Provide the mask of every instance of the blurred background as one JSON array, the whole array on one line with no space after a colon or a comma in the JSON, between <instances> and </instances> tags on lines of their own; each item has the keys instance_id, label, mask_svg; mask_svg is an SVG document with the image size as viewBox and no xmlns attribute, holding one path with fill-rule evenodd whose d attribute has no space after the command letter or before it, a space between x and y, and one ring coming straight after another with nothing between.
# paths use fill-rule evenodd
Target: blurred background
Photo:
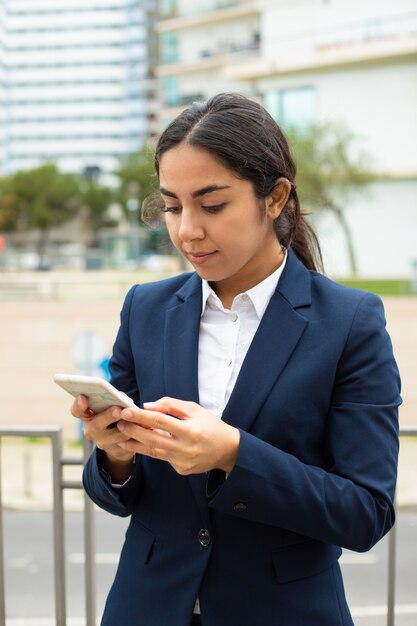
<instances>
[{"instance_id":1,"label":"blurred background","mask_svg":"<svg viewBox=\"0 0 417 626\"><path fill-rule=\"evenodd\" d=\"M140 220L141 201L156 187L153 165L154 144L160 132L186 105L221 91L237 91L260 101L287 132L298 167L296 181L302 201L322 243L326 273L337 280L374 291L386 297L388 320L405 381L404 420L417 420L417 396L410 381L416 355L415 296L417 292L417 10L413 0L351 0L158 0L0 0L0 379L2 410L0 420L45 421L60 419L71 429L66 397L49 382L55 370L105 374L123 297L131 283L157 279L185 269L174 253L163 227L146 228Z\"/></svg>"},{"instance_id":2,"label":"blurred background","mask_svg":"<svg viewBox=\"0 0 417 626\"><path fill-rule=\"evenodd\" d=\"M161 131L187 105L222 91L237 91L261 102L287 133L299 169L296 180L303 208L309 211L323 248L326 274L338 281L379 293L384 299L388 324L403 379L402 426L417 424L417 7L413 0L182 0L0 0L0 424L50 424L63 426L66 443L80 442L81 433L69 414L70 398L51 381L56 371L108 376L108 362L124 296L132 283L161 279L187 269L174 252L163 227L146 228L139 217L142 201L156 186L153 170L154 145ZM37 471L11 442L5 456L8 469L4 498L13 504L24 492L35 500L37 485L26 483ZM415 467L417 444L404 444L399 499L404 506L416 507ZM43 503L45 478L41 472L38 506ZM416 624L417 608L402 624ZM14 480L10 479L10 463L14 463Z\"/></svg>"}]
</instances>

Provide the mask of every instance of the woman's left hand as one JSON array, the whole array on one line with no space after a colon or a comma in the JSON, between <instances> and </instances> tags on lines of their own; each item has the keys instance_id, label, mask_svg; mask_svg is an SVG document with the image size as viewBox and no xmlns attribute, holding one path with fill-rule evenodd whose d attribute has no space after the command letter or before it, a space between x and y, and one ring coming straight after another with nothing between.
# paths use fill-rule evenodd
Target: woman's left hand
<instances>
[{"instance_id":1,"label":"woman's left hand","mask_svg":"<svg viewBox=\"0 0 417 626\"><path fill-rule=\"evenodd\" d=\"M226 423L194 402L184 401L164 396L158 401L144 404L144 409L135 408L121 409L114 409L113 416L119 419L117 426L129 439L118 444L122 449L169 462L180 475L202 473L218 468L230 473L236 462L240 440L239 430Z\"/></svg>"}]
</instances>

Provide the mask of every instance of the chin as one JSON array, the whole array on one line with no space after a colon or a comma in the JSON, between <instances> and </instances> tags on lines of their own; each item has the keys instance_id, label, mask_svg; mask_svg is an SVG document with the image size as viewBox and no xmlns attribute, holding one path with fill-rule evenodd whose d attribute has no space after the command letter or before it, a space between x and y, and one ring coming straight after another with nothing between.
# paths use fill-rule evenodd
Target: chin
<instances>
[{"instance_id":1,"label":"chin","mask_svg":"<svg viewBox=\"0 0 417 626\"><path fill-rule=\"evenodd\" d=\"M200 278L207 280L209 282L217 282L222 280L226 277L218 272L216 272L212 271L197 267L198 268L194 268L195 272L200 276Z\"/></svg>"}]
</instances>

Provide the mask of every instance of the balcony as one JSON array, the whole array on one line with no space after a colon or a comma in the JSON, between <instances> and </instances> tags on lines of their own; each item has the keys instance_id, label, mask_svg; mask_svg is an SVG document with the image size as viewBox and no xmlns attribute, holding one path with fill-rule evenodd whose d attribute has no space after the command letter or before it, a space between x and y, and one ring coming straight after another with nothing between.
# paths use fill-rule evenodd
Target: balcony
<instances>
[{"instance_id":1,"label":"balcony","mask_svg":"<svg viewBox=\"0 0 417 626\"><path fill-rule=\"evenodd\" d=\"M176 62L162 64L156 68L156 74L160 77L187 73L221 68L225 65L239 63L247 60L253 57L259 58L260 44L259 38L256 36L248 41L233 43L220 43L212 47L206 46L199 51L196 55L191 55Z\"/></svg>"},{"instance_id":2,"label":"balcony","mask_svg":"<svg viewBox=\"0 0 417 626\"><path fill-rule=\"evenodd\" d=\"M345 25L296 33L286 37L282 36L273 41L264 40L263 54L241 62L230 63L223 69L223 76L230 80L253 80L275 75L292 74L336 67L352 67L367 64L381 64L391 60L398 60L417 57L417 12L388 17L353 22Z\"/></svg>"},{"instance_id":3,"label":"balcony","mask_svg":"<svg viewBox=\"0 0 417 626\"><path fill-rule=\"evenodd\" d=\"M218 1L209 3L210 7L209 9L193 13L183 13L169 19L163 19L155 25L156 32L161 33L171 31L176 31L194 27L229 20L233 20L242 17L259 14L261 10L259 6L258 0L242 0L239 2L224 2Z\"/></svg>"}]
</instances>

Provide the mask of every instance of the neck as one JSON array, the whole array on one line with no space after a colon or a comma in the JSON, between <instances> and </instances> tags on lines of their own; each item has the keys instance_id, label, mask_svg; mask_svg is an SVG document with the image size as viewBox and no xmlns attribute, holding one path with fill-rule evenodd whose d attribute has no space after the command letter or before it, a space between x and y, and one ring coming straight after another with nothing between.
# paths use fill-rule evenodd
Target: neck
<instances>
[{"instance_id":1,"label":"neck","mask_svg":"<svg viewBox=\"0 0 417 626\"><path fill-rule=\"evenodd\" d=\"M231 308L234 299L238 294L243 293L254 287L264 280L280 267L284 259L284 253L280 247L279 249L279 255L266 267L262 268L258 268L237 280L234 278L232 279L210 283L211 286L216 293L225 308Z\"/></svg>"}]
</instances>

